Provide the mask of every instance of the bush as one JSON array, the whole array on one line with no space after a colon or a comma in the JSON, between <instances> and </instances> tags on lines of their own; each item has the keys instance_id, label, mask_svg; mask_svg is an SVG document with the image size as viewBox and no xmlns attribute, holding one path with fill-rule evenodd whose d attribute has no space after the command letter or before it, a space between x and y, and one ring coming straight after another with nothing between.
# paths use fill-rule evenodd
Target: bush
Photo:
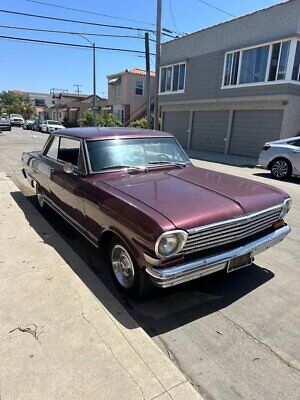
<instances>
[{"instance_id":1,"label":"bush","mask_svg":"<svg viewBox=\"0 0 300 400\"><path fill-rule=\"evenodd\" d=\"M105 115L101 113L97 113L96 118L96 122L97 126L104 127L117 127L122 126L122 124L118 118L115 115L111 114ZM86 111L84 114L83 119L82 117L79 121L79 125L89 127L93 126L93 113L90 111Z\"/></svg>"},{"instance_id":2,"label":"bush","mask_svg":"<svg viewBox=\"0 0 300 400\"><path fill-rule=\"evenodd\" d=\"M129 124L130 127L143 129L147 129L147 119L148 118L144 117L137 120L133 121ZM155 115L151 114L151 124L150 129L153 129L154 123L154 116ZM161 125L161 121L159 118L159 126Z\"/></svg>"}]
</instances>

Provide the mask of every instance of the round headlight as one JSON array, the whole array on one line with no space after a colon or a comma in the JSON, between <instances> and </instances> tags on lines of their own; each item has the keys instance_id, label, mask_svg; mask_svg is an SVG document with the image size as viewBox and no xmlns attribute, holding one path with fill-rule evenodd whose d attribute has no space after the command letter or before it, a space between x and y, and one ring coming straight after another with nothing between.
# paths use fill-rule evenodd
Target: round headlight
<instances>
[{"instance_id":1,"label":"round headlight","mask_svg":"<svg viewBox=\"0 0 300 400\"><path fill-rule=\"evenodd\" d=\"M159 237L156 243L155 248L156 255L161 258L171 256L179 252L183 247L187 239L188 234L184 231L177 230L177 231L166 232Z\"/></svg>"},{"instance_id":2,"label":"round headlight","mask_svg":"<svg viewBox=\"0 0 300 400\"><path fill-rule=\"evenodd\" d=\"M158 251L161 256L168 256L176 251L176 250L178 246L178 237L174 234L170 234L170 235L162 237L158 245Z\"/></svg>"},{"instance_id":3,"label":"round headlight","mask_svg":"<svg viewBox=\"0 0 300 400\"><path fill-rule=\"evenodd\" d=\"M293 199L289 198L285 200L284 203L280 216L280 219L282 219L286 216L290 209L292 204L292 200Z\"/></svg>"}]
</instances>

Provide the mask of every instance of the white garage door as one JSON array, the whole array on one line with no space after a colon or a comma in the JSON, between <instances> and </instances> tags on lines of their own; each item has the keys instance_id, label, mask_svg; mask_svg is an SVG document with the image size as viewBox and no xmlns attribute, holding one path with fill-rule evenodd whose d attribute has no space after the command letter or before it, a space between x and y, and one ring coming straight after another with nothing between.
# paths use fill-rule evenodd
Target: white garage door
<instances>
[{"instance_id":1,"label":"white garage door","mask_svg":"<svg viewBox=\"0 0 300 400\"><path fill-rule=\"evenodd\" d=\"M202 111L200 112L194 112L191 145L191 149L208 151L224 153L225 147L225 141L227 130L228 123L229 113L228 111Z\"/></svg>"},{"instance_id":2,"label":"white garage door","mask_svg":"<svg viewBox=\"0 0 300 400\"><path fill-rule=\"evenodd\" d=\"M253 110L249 111L234 111L232 130L229 152L231 154L255 157L258 156L265 142L270 141L278 140L280 137L281 126L282 124L283 110Z\"/></svg>"},{"instance_id":3,"label":"white garage door","mask_svg":"<svg viewBox=\"0 0 300 400\"><path fill-rule=\"evenodd\" d=\"M187 111L165 111L163 117L163 130L170 133L174 134L183 147L187 147L188 143L188 133L189 119L190 113Z\"/></svg>"}]
</instances>

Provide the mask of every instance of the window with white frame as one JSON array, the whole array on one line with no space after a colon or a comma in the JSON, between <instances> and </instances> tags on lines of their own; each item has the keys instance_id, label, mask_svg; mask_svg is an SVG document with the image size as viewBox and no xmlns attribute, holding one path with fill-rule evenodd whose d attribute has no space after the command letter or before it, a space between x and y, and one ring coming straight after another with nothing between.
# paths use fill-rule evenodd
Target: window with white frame
<instances>
[{"instance_id":1,"label":"window with white frame","mask_svg":"<svg viewBox=\"0 0 300 400\"><path fill-rule=\"evenodd\" d=\"M235 86L285 80L288 66L288 61L290 56L291 39L250 48L229 52L225 54L225 60L223 78L223 86ZM300 61L300 48L298 51L298 57Z\"/></svg>"},{"instance_id":2,"label":"window with white frame","mask_svg":"<svg viewBox=\"0 0 300 400\"><path fill-rule=\"evenodd\" d=\"M185 79L186 67L186 63L179 63L177 64L170 65L161 68L160 73L160 93L170 93L183 92L185 88Z\"/></svg>"},{"instance_id":3,"label":"window with white frame","mask_svg":"<svg viewBox=\"0 0 300 400\"><path fill-rule=\"evenodd\" d=\"M136 82L135 93L136 95L143 96L144 84L144 82L140 80L137 80Z\"/></svg>"},{"instance_id":4,"label":"window with white frame","mask_svg":"<svg viewBox=\"0 0 300 400\"><path fill-rule=\"evenodd\" d=\"M114 90L114 96L118 97L119 96L121 95L121 85L118 83L113 86Z\"/></svg>"},{"instance_id":5,"label":"window with white frame","mask_svg":"<svg viewBox=\"0 0 300 400\"><path fill-rule=\"evenodd\" d=\"M296 48L294 61L292 75L292 80L299 81L300 81L300 41L298 41L297 44Z\"/></svg>"}]
</instances>

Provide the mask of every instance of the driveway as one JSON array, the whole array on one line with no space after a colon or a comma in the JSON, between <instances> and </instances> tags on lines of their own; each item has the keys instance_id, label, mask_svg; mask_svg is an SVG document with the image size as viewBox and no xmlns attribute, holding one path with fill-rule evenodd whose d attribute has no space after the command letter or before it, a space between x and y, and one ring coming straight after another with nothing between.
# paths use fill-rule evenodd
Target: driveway
<instances>
[{"instance_id":1,"label":"driveway","mask_svg":"<svg viewBox=\"0 0 300 400\"><path fill-rule=\"evenodd\" d=\"M150 298L143 300L134 300L123 297L118 293L112 284L104 262L94 248L72 228L53 212L48 215L47 219L55 229L90 267L116 298L120 300L135 319L179 367L198 389L206 400L270 400L277 399L294 400L300 397L300 343L299 339L300 325L299 257L300 241L300 180L292 179L288 182L274 181L267 172L256 168L236 167L210 162L194 160L194 165L244 177L279 187L287 191L293 198L293 207L287 219L292 227L292 233L284 242L257 257L253 266L225 276L221 273L164 291L155 291ZM36 203L32 190L21 177L18 161L22 151L40 147L46 136L35 132L33 136L28 132L14 129L12 133L0 138L0 170L7 171L35 206Z\"/></svg>"}]
</instances>

